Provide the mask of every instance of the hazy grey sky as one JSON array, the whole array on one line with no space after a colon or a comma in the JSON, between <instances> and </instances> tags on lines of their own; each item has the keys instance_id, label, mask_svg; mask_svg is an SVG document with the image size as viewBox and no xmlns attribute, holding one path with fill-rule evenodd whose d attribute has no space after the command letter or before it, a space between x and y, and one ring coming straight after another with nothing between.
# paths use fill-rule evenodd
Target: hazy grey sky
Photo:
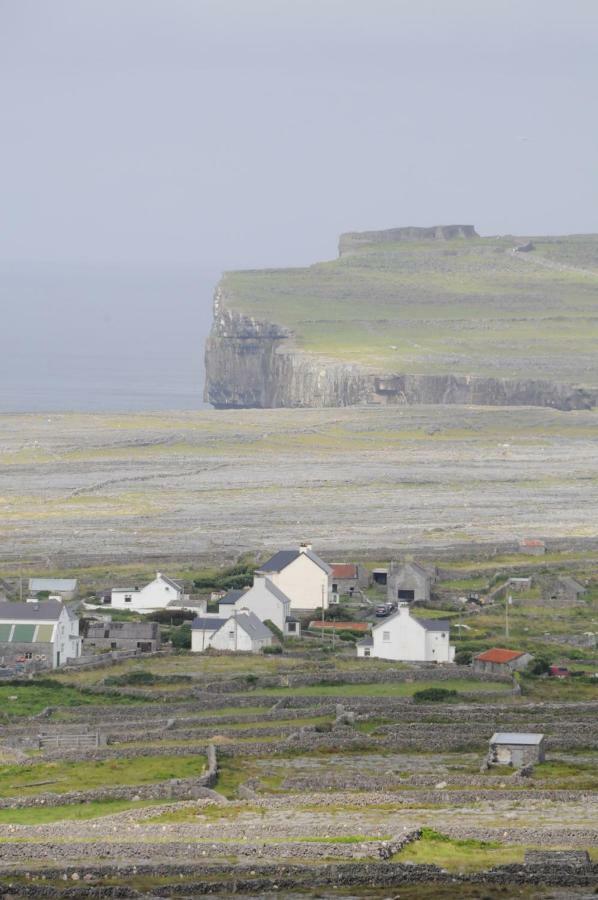
<instances>
[{"instance_id":1,"label":"hazy grey sky","mask_svg":"<svg viewBox=\"0 0 598 900\"><path fill-rule=\"evenodd\" d=\"M598 3L594 0L209 0L0 0L0 257L5 260L186 263L205 268L299 264L335 255L337 234L343 230L458 221L474 223L482 233L597 231L597 167Z\"/></svg>"}]
</instances>

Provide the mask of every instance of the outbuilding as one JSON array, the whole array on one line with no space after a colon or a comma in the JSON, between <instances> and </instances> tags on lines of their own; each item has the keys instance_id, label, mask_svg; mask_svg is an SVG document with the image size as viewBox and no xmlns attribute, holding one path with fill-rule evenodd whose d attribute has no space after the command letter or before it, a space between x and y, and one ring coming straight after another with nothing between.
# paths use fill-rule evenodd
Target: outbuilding
<instances>
[{"instance_id":1,"label":"outbuilding","mask_svg":"<svg viewBox=\"0 0 598 900\"><path fill-rule=\"evenodd\" d=\"M387 599L392 602L406 602L421 601L426 602L430 600L432 579L431 574L420 565L414 562L408 562L402 565L391 562L387 580Z\"/></svg>"},{"instance_id":2,"label":"outbuilding","mask_svg":"<svg viewBox=\"0 0 598 900\"><path fill-rule=\"evenodd\" d=\"M158 622L89 622L87 626L87 632L83 642L83 651L120 650L150 652L158 650L160 646L160 628Z\"/></svg>"},{"instance_id":3,"label":"outbuilding","mask_svg":"<svg viewBox=\"0 0 598 900\"><path fill-rule=\"evenodd\" d=\"M41 593L58 597L65 601L71 600L75 597L77 590L77 579L59 578L30 578L28 585L30 595L34 596Z\"/></svg>"},{"instance_id":4,"label":"outbuilding","mask_svg":"<svg viewBox=\"0 0 598 900\"><path fill-rule=\"evenodd\" d=\"M504 648L493 648L479 654L474 657L472 667L474 672L482 674L510 674L515 671L520 671L526 668L528 663L532 661L533 657L530 653L522 651L517 651Z\"/></svg>"},{"instance_id":5,"label":"outbuilding","mask_svg":"<svg viewBox=\"0 0 598 900\"><path fill-rule=\"evenodd\" d=\"M495 733L490 740L490 747L488 761L490 765L509 765L517 768L543 762L545 758L544 735L536 733Z\"/></svg>"}]
</instances>

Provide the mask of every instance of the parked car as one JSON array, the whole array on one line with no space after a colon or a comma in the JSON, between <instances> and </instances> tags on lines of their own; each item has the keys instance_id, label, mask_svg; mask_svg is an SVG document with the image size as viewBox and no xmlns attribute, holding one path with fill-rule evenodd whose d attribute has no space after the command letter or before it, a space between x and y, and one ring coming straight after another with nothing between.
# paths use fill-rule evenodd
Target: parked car
<instances>
[{"instance_id":1,"label":"parked car","mask_svg":"<svg viewBox=\"0 0 598 900\"><path fill-rule=\"evenodd\" d=\"M390 611L387 604L381 604L376 607L375 612L376 617L384 617L389 615Z\"/></svg>"},{"instance_id":2,"label":"parked car","mask_svg":"<svg viewBox=\"0 0 598 900\"><path fill-rule=\"evenodd\" d=\"M561 678L568 677L572 674L567 668L559 666L553 665L549 667L549 675L553 677L559 677Z\"/></svg>"}]
</instances>

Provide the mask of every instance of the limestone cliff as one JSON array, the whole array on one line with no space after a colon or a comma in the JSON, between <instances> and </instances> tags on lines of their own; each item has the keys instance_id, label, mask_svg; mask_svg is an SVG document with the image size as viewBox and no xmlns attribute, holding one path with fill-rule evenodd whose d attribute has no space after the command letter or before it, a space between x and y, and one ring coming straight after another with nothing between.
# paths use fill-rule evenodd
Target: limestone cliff
<instances>
[{"instance_id":1,"label":"limestone cliff","mask_svg":"<svg viewBox=\"0 0 598 900\"><path fill-rule=\"evenodd\" d=\"M206 375L205 400L217 408L336 407L364 404L427 404L522 405L549 407L565 410L592 408L597 399L595 392L540 379L517 380L471 376L410 374L377 375L355 365L330 362L295 349L289 345L291 334L281 326L242 315L227 308L222 288L218 286L214 301L214 321L205 352Z\"/></svg>"},{"instance_id":2,"label":"limestone cliff","mask_svg":"<svg viewBox=\"0 0 598 900\"><path fill-rule=\"evenodd\" d=\"M215 292L213 326L206 348L206 400L217 408L328 407L367 404L417 404L531 405L566 410L592 408L598 399L598 367L592 331L598 302L598 237L534 238L533 246L512 237L480 238L472 224L427 227L412 227L341 235L337 260L299 269L269 269L227 273ZM534 254L513 251L528 244L535 247ZM547 266L555 270L554 278L545 276ZM596 270L588 270L587 262L596 260Z\"/></svg>"},{"instance_id":3,"label":"limestone cliff","mask_svg":"<svg viewBox=\"0 0 598 900\"><path fill-rule=\"evenodd\" d=\"M340 236L339 243L339 253L341 257L357 250L362 246L373 244L429 240L442 241L477 238L478 236L473 225L449 225L445 226L419 227L410 226L383 230L345 233Z\"/></svg>"}]
</instances>

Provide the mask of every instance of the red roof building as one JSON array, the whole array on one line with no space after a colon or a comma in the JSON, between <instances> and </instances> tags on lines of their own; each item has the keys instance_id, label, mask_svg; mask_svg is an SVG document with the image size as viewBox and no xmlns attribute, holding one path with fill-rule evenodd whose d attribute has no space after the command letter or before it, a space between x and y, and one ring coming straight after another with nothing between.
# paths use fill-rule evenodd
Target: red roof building
<instances>
[{"instance_id":1,"label":"red roof building","mask_svg":"<svg viewBox=\"0 0 598 900\"><path fill-rule=\"evenodd\" d=\"M332 580L358 579L358 575L357 566L353 564L332 564Z\"/></svg>"},{"instance_id":2,"label":"red roof building","mask_svg":"<svg viewBox=\"0 0 598 900\"><path fill-rule=\"evenodd\" d=\"M516 651L503 648L493 648L477 655L473 661L473 669L477 672L499 674L508 674L511 672L524 669L533 657L528 653L524 651Z\"/></svg>"}]
</instances>

